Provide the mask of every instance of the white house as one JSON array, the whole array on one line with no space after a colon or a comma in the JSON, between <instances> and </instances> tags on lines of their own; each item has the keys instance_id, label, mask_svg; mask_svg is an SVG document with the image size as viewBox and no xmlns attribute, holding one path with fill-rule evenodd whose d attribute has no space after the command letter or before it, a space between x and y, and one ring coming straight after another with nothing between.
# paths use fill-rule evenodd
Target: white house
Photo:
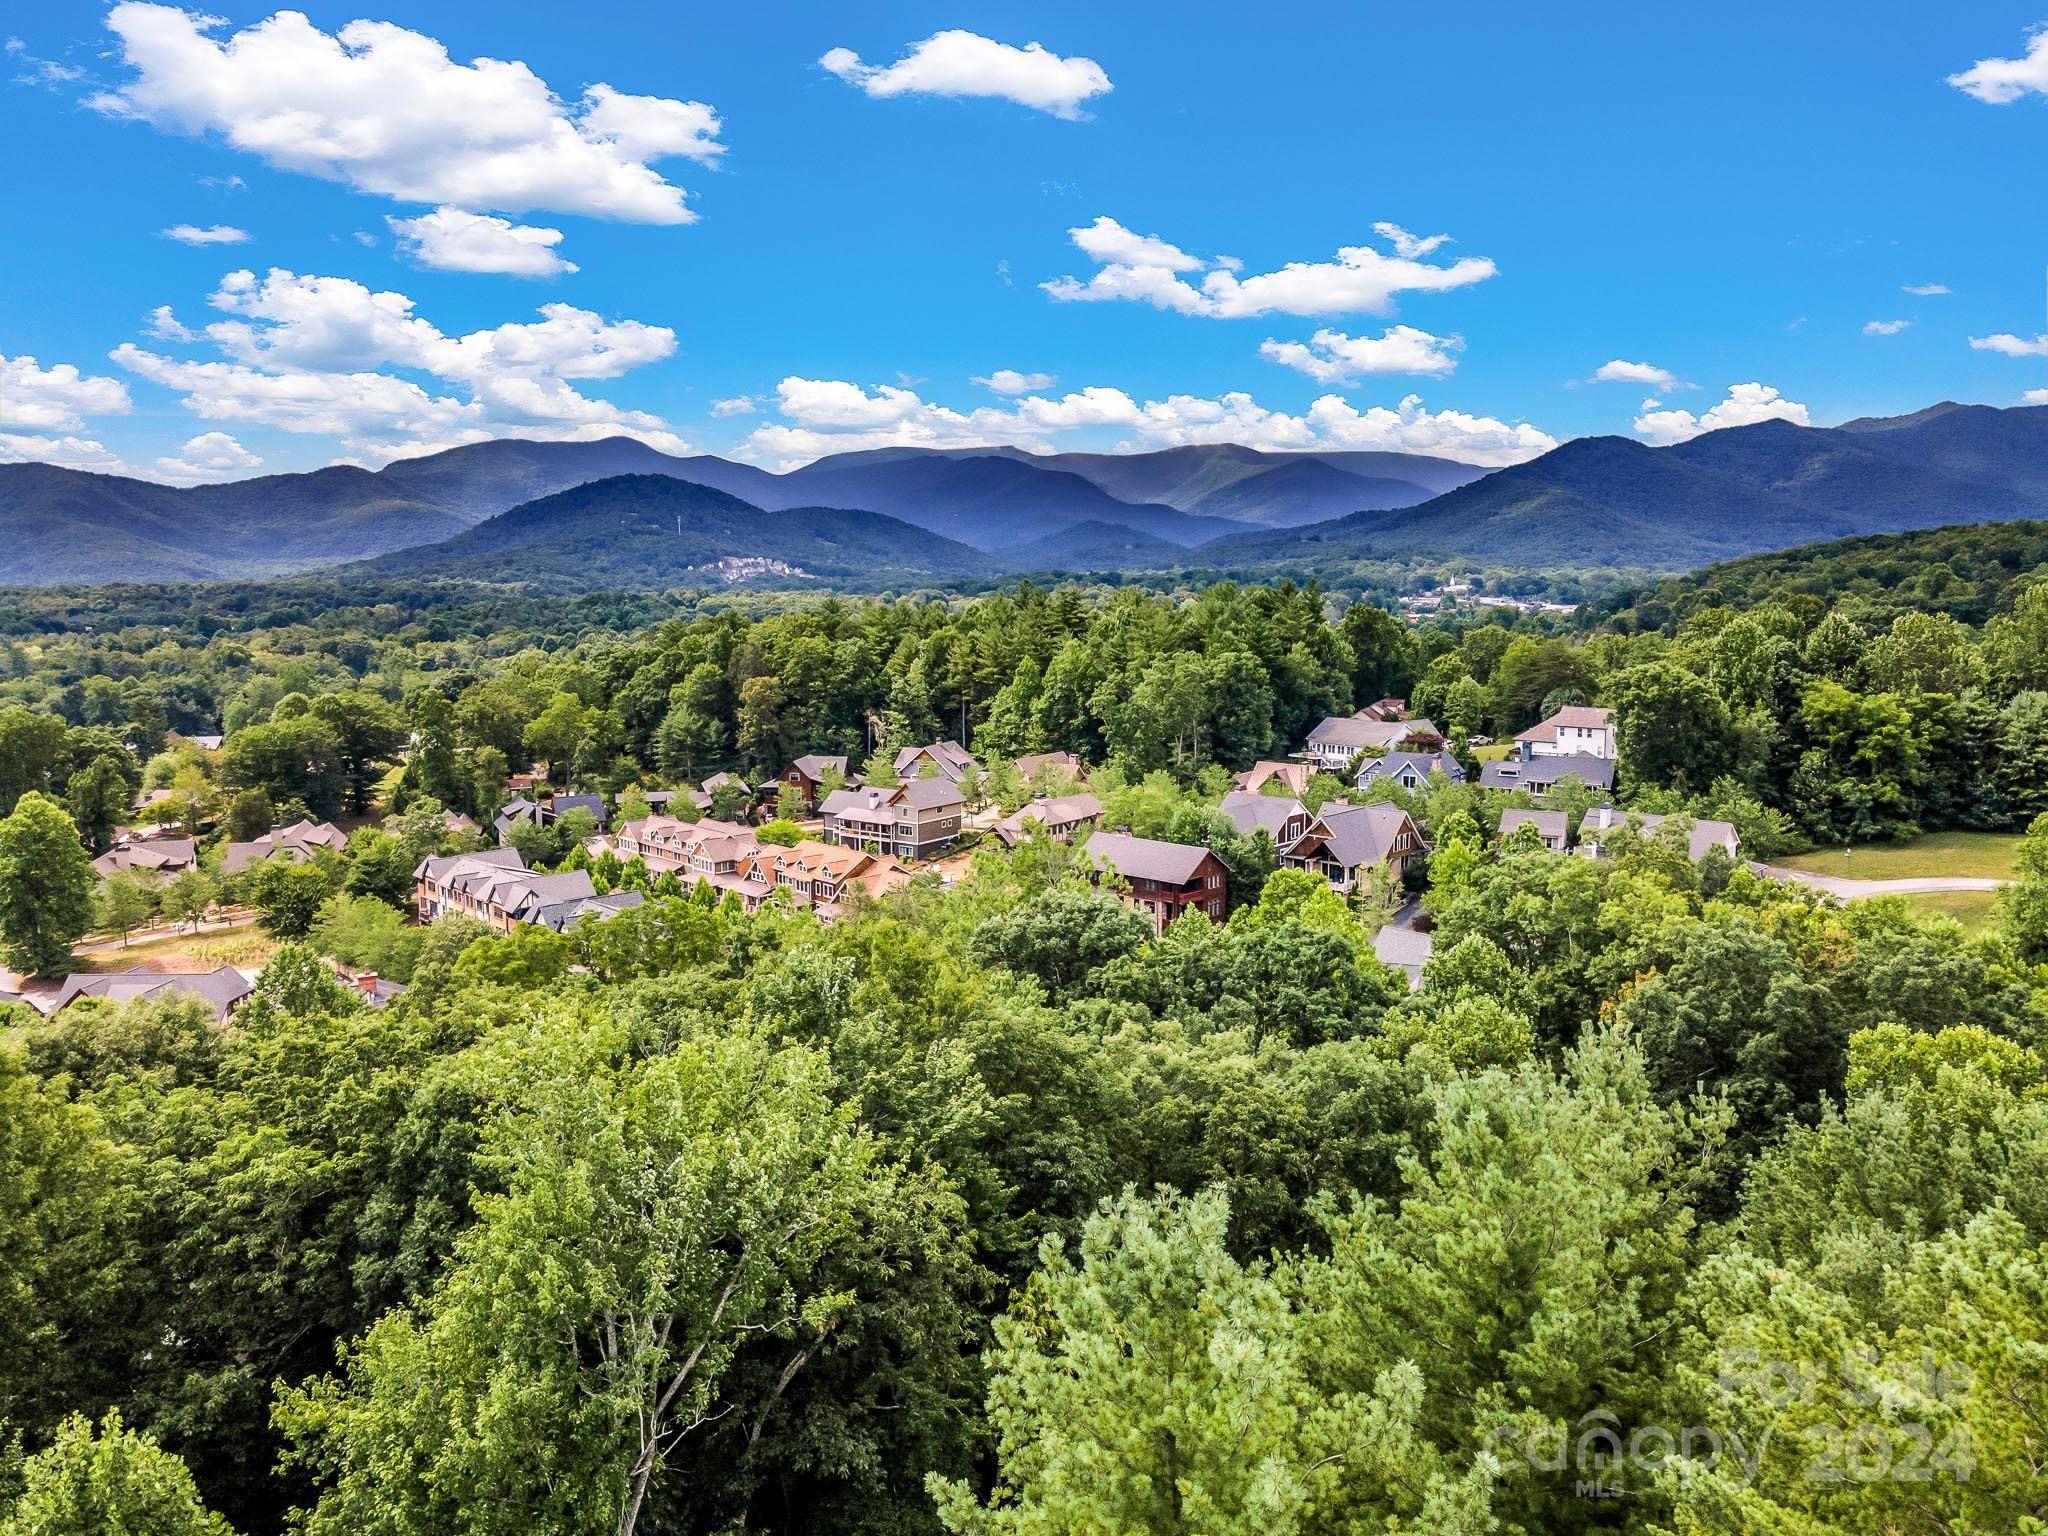
<instances>
[{"instance_id":1,"label":"white house","mask_svg":"<svg viewBox=\"0 0 2048 1536\"><path fill-rule=\"evenodd\" d=\"M1525 760L1534 757L1583 754L1611 761L1619 756L1611 710L1586 706L1567 706L1515 738L1519 754Z\"/></svg>"}]
</instances>

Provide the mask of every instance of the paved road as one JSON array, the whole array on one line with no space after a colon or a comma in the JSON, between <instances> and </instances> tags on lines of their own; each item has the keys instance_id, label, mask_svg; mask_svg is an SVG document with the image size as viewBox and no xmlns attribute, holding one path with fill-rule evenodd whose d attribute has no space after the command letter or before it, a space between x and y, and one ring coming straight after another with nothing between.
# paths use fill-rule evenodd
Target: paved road
<instances>
[{"instance_id":1,"label":"paved road","mask_svg":"<svg viewBox=\"0 0 2048 1536\"><path fill-rule=\"evenodd\" d=\"M1859 879L1825 875L1758 863L1751 866L1758 874L1771 878L1802 883L1845 900L1887 895L1905 895L1950 892L1996 891L2011 883L2007 880L1984 877L1917 877L1890 879Z\"/></svg>"}]
</instances>

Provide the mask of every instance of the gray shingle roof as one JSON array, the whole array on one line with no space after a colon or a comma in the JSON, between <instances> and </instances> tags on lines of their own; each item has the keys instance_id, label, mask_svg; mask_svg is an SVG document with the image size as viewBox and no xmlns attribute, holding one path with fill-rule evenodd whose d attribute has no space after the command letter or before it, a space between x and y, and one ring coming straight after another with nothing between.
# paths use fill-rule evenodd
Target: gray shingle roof
<instances>
[{"instance_id":1,"label":"gray shingle roof","mask_svg":"<svg viewBox=\"0 0 2048 1536\"><path fill-rule=\"evenodd\" d=\"M1153 840L1112 832L1096 832L1088 841L1084 852L1097 863L1113 869L1127 879L1144 879L1172 885L1184 885L1193 879L1210 852L1206 847Z\"/></svg>"},{"instance_id":2,"label":"gray shingle roof","mask_svg":"<svg viewBox=\"0 0 2048 1536\"><path fill-rule=\"evenodd\" d=\"M151 971L137 967L124 972L75 974L68 976L52 1007L52 1013L80 997L96 997L119 1001L178 993L199 997L211 1007L217 1017L223 1017L254 989L251 984L234 966L223 966L207 973L176 973Z\"/></svg>"},{"instance_id":3,"label":"gray shingle roof","mask_svg":"<svg viewBox=\"0 0 2048 1536\"><path fill-rule=\"evenodd\" d=\"M1465 779L1464 769L1448 751L1425 753L1390 750L1381 757L1370 761L1361 768L1357 782L1363 784L1375 779L1396 779L1404 767L1412 767L1416 777L1426 781L1432 773L1441 773L1453 783L1462 783Z\"/></svg>"},{"instance_id":4,"label":"gray shingle roof","mask_svg":"<svg viewBox=\"0 0 2048 1536\"><path fill-rule=\"evenodd\" d=\"M1305 807L1291 797L1276 796L1253 792L1233 791L1223 797L1219 809L1240 833L1247 835L1262 827L1278 841L1287 822L1307 816Z\"/></svg>"},{"instance_id":5,"label":"gray shingle roof","mask_svg":"<svg viewBox=\"0 0 2048 1536\"><path fill-rule=\"evenodd\" d=\"M1546 810L1512 807L1501 812L1500 835L1504 841L1524 824L1533 824L1545 842L1555 842L1560 848L1569 840L1570 822L1567 812L1560 810Z\"/></svg>"},{"instance_id":6,"label":"gray shingle roof","mask_svg":"<svg viewBox=\"0 0 2048 1536\"><path fill-rule=\"evenodd\" d=\"M1526 787L1540 790L1570 775L1575 775L1590 788L1612 789L1615 775L1615 762L1590 754L1565 754L1535 757L1526 762L1513 759L1484 763L1480 781L1482 787L1509 790Z\"/></svg>"},{"instance_id":7,"label":"gray shingle roof","mask_svg":"<svg viewBox=\"0 0 2048 1536\"><path fill-rule=\"evenodd\" d=\"M1309 837L1322 832L1328 856L1347 869L1377 867L1391 857L1393 841L1410 819L1405 812L1393 805L1374 804L1354 807L1327 806L1311 827Z\"/></svg>"}]
</instances>

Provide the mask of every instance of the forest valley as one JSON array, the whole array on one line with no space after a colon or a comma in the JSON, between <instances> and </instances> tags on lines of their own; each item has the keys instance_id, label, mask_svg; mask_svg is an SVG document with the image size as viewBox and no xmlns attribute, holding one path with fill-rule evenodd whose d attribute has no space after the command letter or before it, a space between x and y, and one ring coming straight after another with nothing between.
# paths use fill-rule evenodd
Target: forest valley
<instances>
[{"instance_id":1,"label":"forest valley","mask_svg":"<svg viewBox=\"0 0 2048 1536\"><path fill-rule=\"evenodd\" d=\"M91 917L61 873L109 844L140 798L208 849L304 814L353 828L272 892L187 891L250 898L279 946L229 1022L182 997L0 1011L0 1532L521 1536L698 1532L1519 1536L1951 1536L2048 1530L2048 582L1933 599L1717 575L1712 602L1657 588L1576 617L1449 614L1419 629L1311 586L1009 589L970 599L681 601L301 594L231 611L160 595L110 615L24 606L0 639L0 926L11 962L61 967ZM1020 753L1074 753L1113 825L1210 845L1231 869L1228 917L1154 928L1045 836L974 847L947 884L928 872L832 922L678 883L566 933L403 918L418 858L469 845L527 766L619 805L726 770L758 785L807 752L867 763L933 737L963 740L990 769L979 795L1021 804ZM1294 750L1317 721L1392 695L1439 724L1458 754L1575 702L1615 712L1621 805L1730 820L1750 858L1951 828L2027 830L1993 923L1973 932L1886 898L1842 904L1671 836L1620 836L1596 859L1498 835L1511 795L1447 781L1371 790L1411 811L1430 849L1418 886L1435 945L1418 990L1374 956L1387 902L1349 901L1214 814L1231 774ZM326 960L372 965L410 988L376 1007ZM532 863L580 856L562 833Z\"/></svg>"}]
</instances>

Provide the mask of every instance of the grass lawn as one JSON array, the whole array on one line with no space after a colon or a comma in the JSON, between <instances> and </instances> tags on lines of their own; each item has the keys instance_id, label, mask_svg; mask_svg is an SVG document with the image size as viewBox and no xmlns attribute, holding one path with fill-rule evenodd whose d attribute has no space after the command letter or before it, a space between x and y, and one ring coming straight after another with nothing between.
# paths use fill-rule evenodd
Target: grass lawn
<instances>
[{"instance_id":1,"label":"grass lawn","mask_svg":"<svg viewBox=\"0 0 2048 1536\"><path fill-rule=\"evenodd\" d=\"M102 949L75 961L80 970L102 972L122 971L140 966L163 971L210 971L222 965L260 967L277 948L276 942L252 928L194 935L161 933L134 938L128 945Z\"/></svg>"},{"instance_id":2,"label":"grass lawn","mask_svg":"<svg viewBox=\"0 0 2048 1536\"><path fill-rule=\"evenodd\" d=\"M1483 762L1504 760L1514 755L1515 749L1513 742L1497 742L1492 745L1471 749L1476 760Z\"/></svg>"},{"instance_id":3,"label":"grass lawn","mask_svg":"<svg viewBox=\"0 0 2048 1536\"><path fill-rule=\"evenodd\" d=\"M1856 845L1846 856L1841 848L1824 849L1775 861L1782 866L1813 873L1857 879L1891 879L1933 877L2012 878L2019 835L1971 832L1930 833L1901 843Z\"/></svg>"},{"instance_id":4,"label":"grass lawn","mask_svg":"<svg viewBox=\"0 0 2048 1536\"><path fill-rule=\"evenodd\" d=\"M1919 918L1927 919L1939 916L1953 919L1973 933L1989 929L1995 921L1995 905L1998 893L1986 891L1965 891L1919 894L1899 897Z\"/></svg>"}]
</instances>

